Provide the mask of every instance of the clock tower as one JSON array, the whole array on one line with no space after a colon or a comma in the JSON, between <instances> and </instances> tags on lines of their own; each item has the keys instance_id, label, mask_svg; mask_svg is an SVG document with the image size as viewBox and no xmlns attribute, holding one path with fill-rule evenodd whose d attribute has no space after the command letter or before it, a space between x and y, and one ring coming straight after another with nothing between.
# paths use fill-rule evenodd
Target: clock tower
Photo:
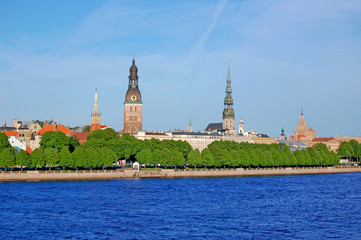
<instances>
[{"instance_id":1,"label":"clock tower","mask_svg":"<svg viewBox=\"0 0 361 240\"><path fill-rule=\"evenodd\" d=\"M124 132L131 133L136 133L142 130L142 104L143 106L140 90L139 91L138 76L137 74L138 70L136 66L134 58L133 56L132 66L130 68L130 73L129 78L128 89L125 97L124 108Z\"/></svg>"}]
</instances>

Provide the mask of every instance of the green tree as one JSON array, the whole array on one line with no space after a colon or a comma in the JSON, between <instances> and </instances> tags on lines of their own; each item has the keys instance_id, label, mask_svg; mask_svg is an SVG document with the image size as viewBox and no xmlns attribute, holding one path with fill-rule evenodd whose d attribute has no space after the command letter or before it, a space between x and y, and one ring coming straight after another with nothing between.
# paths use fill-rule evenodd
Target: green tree
<instances>
[{"instance_id":1,"label":"green tree","mask_svg":"<svg viewBox=\"0 0 361 240\"><path fill-rule=\"evenodd\" d=\"M348 158L352 158L355 154L354 155L354 150L352 144L349 142L342 142L339 147L337 154L341 157L343 158L347 157Z\"/></svg>"},{"instance_id":2,"label":"green tree","mask_svg":"<svg viewBox=\"0 0 361 240\"><path fill-rule=\"evenodd\" d=\"M100 166L109 167L113 166L113 162L114 164L118 159L116 153L115 153L111 150L105 147L98 149L99 156L100 160Z\"/></svg>"},{"instance_id":3,"label":"green tree","mask_svg":"<svg viewBox=\"0 0 361 240\"><path fill-rule=\"evenodd\" d=\"M46 163L45 157L40 149L36 149L28 156L30 156L31 162L31 167L33 168L44 167Z\"/></svg>"},{"instance_id":4,"label":"green tree","mask_svg":"<svg viewBox=\"0 0 361 240\"><path fill-rule=\"evenodd\" d=\"M87 167L87 164L85 152L83 148L81 147L77 147L72 154L72 158L74 162L74 164L73 166L77 168L80 167Z\"/></svg>"},{"instance_id":5,"label":"green tree","mask_svg":"<svg viewBox=\"0 0 361 240\"><path fill-rule=\"evenodd\" d=\"M3 150L7 148L10 148L10 144L8 140L8 137L5 133L1 132L0 133L0 154L2 151Z\"/></svg>"},{"instance_id":6,"label":"green tree","mask_svg":"<svg viewBox=\"0 0 361 240\"><path fill-rule=\"evenodd\" d=\"M139 163L142 164L150 165L152 163L152 159L153 157L152 152L148 149L143 149L140 153L136 155L136 157Z\"/></svg>"},{"instance_id":7,"label":"green tree","mask_svg":"<svg viewBox=\"0 0 361 240\"><path fill-rule=\"evenodd\" d=\"M189 152L187 160L187 164L191 167L196 167L200 165L202 161L201 155L199 151L199 149L194 149Z\"/></svg>"},{"instance_id":8,"label":"green tree","mask_svg":"<svg viewBox=\"0 0 361 240\"><path fill-rule=\"evenodd\" d=\"M202 160L202 164L207 167L211 167L214 166L214 161L213 156L211 152L208 148L205 148L201 153Z\"/></svg>"},{"instance_id":9,"label":"green tree","mask_svg":"<svg viewBox=\"0 0 361 240\"><path fill-rule=\"evenodd\" d=\"M172 151L174 164L176 166L184 166L185 162L185 159L182 153L175 149Z\"/></svg>"},{"instance_id":10,"label":"green tree","mask_svg":"<svg viewBox=\"0 0 361 240\"><path fill-rule=\"evenodd\" d=\"M232 160L232 156L228 150L227 149L223 149L222 153L223 159L222 166L224 167L228 166L227 167L231 166Z\"/></svg>"},{"instance_id":11,"label":"green tree","mask_svg":"<svg viewBox=\"0 0 361 240\"><path fill-rule=\"evenodd\" d=\"M311 157L306 149L301 150L302 154L303 153L305 161L305 165L308 166L314 165L313 164L313 162Z\"/></svg>"},{"instance_id":12,"label":"green tree","mask_svg":"<svg viewBox=\"0 0 361 240\"><path fill-rule=\"evenodd\" d=\"M276 148L272 148L270 152L272 153L273 165L275 167L279 167L281 164L283 160L282 161L282 157L279 152Z\"/></svg>"},{"instance_id":13,"label":"green tree","mask_svg":"<svg viewBox=\"0 0 361 240\"><path fill-rule=\"evenodd\" d=\"M61 150L59 154L59 165L64 167L62 168L65 169L65 166L72 167L74 167L74 162L72 156L72 155L69 150L68 147L64 146Z\"/></svg>"},{"instance_id":14,"label":"green tree","mask_svg":"<svg viewBox=\"0 0 361 240\"><path fill-rule=\"evenodd\" d=\"M301 150L297 150L293 153L297 160L297 161L296 165L299 166L305 166L306 164L306 160L304 155L302 151Z\"/></svg>"},{"instance_id":15,"label":"green tree","mask_svg":"<svg viewBox=\"0 0 361 240\"><path fill-rule=\"evenodd\" d=\"M291 151L287 151L286 153L287 157L289 160L289 165L292 166L297 166L297 159L295 155Z\"/></svg>"},{"instance_id":16,"label":"green tree","mask_svg":"<svg viewBox=\"0 0 361 240\"><path fill-rule=\"evenodd\" d=\"M306 149L308 150L307 151L311 158L312 162L310 165L316 166L317 165L321 165L323 161L322 162L322 158L318 151L315 148L311 147Z\"/></svg>"},{"instance_id":17,"label":"green tree","mask_svg":"<svg viewBox=\"0 0 361 240\"><path fill-rule=\"evenodd\" d=\"M269 167L273 167L274 165L274 160L272 154L273 153L269 150L268 150L264 152L266 160L266 166Z\"/></svg>"},{"instance_id":18,"label":"green tree","mask_svg":"<svg viewBox=\"0 0 361 240\"><path fill-rule=\"evenodd\" d=\"M45 160L47 166L51 168L52 167L58 166L59 160L59 158L57 152L55 148L46 148L43 153Z\"/></svg>"},{"instance_id":19,"label":"green tree","mask_svg":"<svg viewBox=\"0 0 361 240\"><path fill-rule=\"evenodd\" d=\"M61 148L65 146L69 147L69 139L63 132L59 131L48 131L42 135L40 143L40 149L43 150L47 148L55 148L57 152L60 152Z\"/></svg>"},{"instance_id":20,"label":"green tree","mask_svg":"<svg viewBox=\"0 0 361 240\"><path fill-rule=\"evenodd\" d=\"M223 158L222 150L218 145L214 144L212 144L216 142L214 142L209 146L209 150L211 151L214 161L214 165L215 167L219 167L223 166L224 159Z\"/></svg>"},{"instance_id":21,"label":"green tree","mask_svg":"<svg viewBox=\"0 0 361 240\"><path fill-rule=\"evenodd\" d=\"M109 128L105 129L101 129L93 131L87 135L87 141L97 139L102 139L106 141L108 141L115 138L120 138L119 134L115 132L112 128Z\"/></svg>"},{"instance_id":22,"label":"green tree","mask_svg":"<svg viewBox=\"0 0 361 240\"><path fill-rule=\"evenodd\" d=\"M240 162L240 158L238 150L234 149L233 148L230 152L231 156L232 156L230 164L231 167L236 167L241 165Z\"/></svg>"},{"instance_id":23,"label":"green tree","mask_svg":"<svg viewBox=\"0 0 361 240\"><path fill-rule=\"evenodd\" d=\"M85 148L86 161L87 163L86 165L90 167L97 167L102 166L102 165L99 160L100 159L99 156L98 152L95 148L91 147L87 148Z\"/></svg>"},{"instance_id":24,"label":"green tree","mask_svg":"<svg viewBox=\"0 0 361 240\"><path fill-rule=\"evenodd\" d=\"M163 166L168 167L166 166L170 166L173 161L173 157L172 152L167 148L163 148L165 149L162 149L159 160L159 163Z\"/></svg>"},{"instance_id":25,"label":"green tree","mask_svg":"<svg viewBox=\"0 0 361 240\"><path fill-rule=\"evenodd\" d=\"M29 157L26 151L22 150L21 150L16 154L15 159L16 157L16 165L21 167L22 170L23 168L24 167L29 167L31 166L31 162Z\"/></svg>"},{"instance_id":26,"label":"green tree","mask_svg":"<svg viewBox=\"0 0 361 240\"><path fill-rule=\"evenodd\" d=\"M90 126L89 125L85 125L83 128L82 132L90 132Z\"/></svg>"},{"instance_id":27,"label":"green tree","mask_svg":"<svg viewBox=\"0 0 361 240\"><path fill-rule=\"evenodd\" d=\"M264 153L261 149L256 149L255 152L256 156L258 160L259 165L262 167L266 167L267 165L266 157Z\"/></svg>"},{"instance_id":28,"label":"green tree","mask_svg":"<svg viewBox=\"0 0 361 240\"><path fill-rule=\"evenodd\" d=\"M249 167L250 165L250 161L249 157L247 153L244 149L241 149L239 150L240 162L243 167Z\"/></svg>"},{"instance_id":29,"label":"green tree","mask_svg":"<svg viewBox=\"0 0 361 240\"><path fill-rule=\"evenodd\" d=\"M254 150L250 148L251 149L246 150L247 154L248 157L250 161L250 165L257 166L259 166L259 161L257 157L257 155L256 155Z\"/></svg>"},{"instance_id":30,"label":"green tree","mask_svg":"<svg viewBox=\"0 0 361 240\"><path fill-rule=\"evenodd\" d=\"M0 167L5 167L5 171L7 167L11 167L15 166L15 157L12 150L9 148L4 148L0 154Z\"/></svg>"},{"instance_id":31,"label":"green tree","mask_svg":"<svg viewBox=\"0 0 361 240\"><path fill-rule=\"evenodd\" d=\"M155 163L160 164L162 163L160 163L161 161L161 151L159 149L155 149L153 152L153 159L151 164L157 164Z\"/></svg>"}]
</instances>

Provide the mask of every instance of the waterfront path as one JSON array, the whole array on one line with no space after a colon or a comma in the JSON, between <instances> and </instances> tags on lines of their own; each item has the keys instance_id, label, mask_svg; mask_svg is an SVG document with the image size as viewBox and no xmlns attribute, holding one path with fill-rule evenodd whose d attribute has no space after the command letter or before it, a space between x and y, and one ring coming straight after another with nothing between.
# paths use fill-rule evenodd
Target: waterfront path
<instances>
[{"instance_id":1,"label":"waterfront path","mask_svg":"<svg viewBox=\"0 0 361 240\"><path fill-rule=\"evenodd\" d=\"M229 169L180 169L182 170L167 169L155 170L151 171L143 170L139 171L126 169L109 170L105 171L101 170L73 171L49 171L45 172L33 171L14 171L0 172L0 181L45 181L68 180L103 180L110 179L133 178L167 178L190 177L231 177L254 176L279 175L310 174L325 174L340 173L361 172L361 167L357 166L342 167L339 166L335 167L320 167L298 168L284 168L246 169L241 168Z\"/></svg>"}]
</instances>

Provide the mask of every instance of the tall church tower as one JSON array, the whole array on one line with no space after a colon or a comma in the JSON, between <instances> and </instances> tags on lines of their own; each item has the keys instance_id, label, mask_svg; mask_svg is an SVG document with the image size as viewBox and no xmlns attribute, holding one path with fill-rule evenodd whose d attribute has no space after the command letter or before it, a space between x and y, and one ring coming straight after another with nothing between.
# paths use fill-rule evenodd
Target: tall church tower
<instances>
[{"instance_id":1,"label":"tall church tower","mask_svg":"<svg viewBox=\"0 0 361 240\"><path fill-rule=\"evenodd\" d=\"M101 123L101 115L98 111L98 103L97 94L97 90L96 88L95 95L94 110L92 114L91 115L91 124L90 131L94 131L95 130L100 129Z\"/></svg>"},{"instance_id":2,"label":"tall church tower","mask_svg":"<svg viewBox=\"0 0 361 240\"><path fill-rule=\"evenodd\" d=\"M301 109L301 117L299 121L299 123L296 127L295 135L306 135L307 129L308 131L308 127L305 123L304 117L303 114L303 109Z\"/></svg>"},{"instance_id":3,"label":"tall church tower","mask_svg":"<svg viewBox=\"0 0 361 240\"><path fill-rule=\"evenodd\" d=\"M223 122L223 126L222 124L223 129L228 129L225 134L231 135L235 135L236 131L234 125L235 121L233 105L232 89L231 84L230 65L230 57L228 60L228 75L227 79L226 96L224 100Z\"/></svg>"},{"instance_id":4,"label":"tall church tower","mask_svg":"<svg viewBox=\"0 0 361 240\"><path fill-rule=\"evenodd\" d=\"M137 74L138 70L136 66L134 58L133 56L132 66L130 68L129 82L124 104L124 132L131 133L136 133L142 130L142 104L143 106L140 90L139 91L138 76Z\"/></svg>"}]
</instances>

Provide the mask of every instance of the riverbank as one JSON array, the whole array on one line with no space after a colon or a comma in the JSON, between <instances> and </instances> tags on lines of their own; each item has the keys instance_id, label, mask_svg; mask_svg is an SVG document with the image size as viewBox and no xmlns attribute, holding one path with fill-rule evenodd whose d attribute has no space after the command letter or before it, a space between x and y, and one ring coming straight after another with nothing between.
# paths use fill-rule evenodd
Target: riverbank
<instances>
[{"instance_id":1,"label":"riverbank","mask_svg":"<svg viewBox=\"0 0 361 240\"><path fill-rule=\"evenodd\" d=\"M254 176L285 175L308 174L325 174L342 173L361 172L361 167L357 166L353 166L351 167L321 167L299 168L277 168L255 169L245 169L241 168L233 169L186 169L184 170L164 169L153 171L146 171L142 170L140 171L125 169L109 170L105 171L101 170L75 171L50 171L46 172L32 171L20 171L0 172L0 181L47 181L70 180L104 180L111 179L134 178L171 178L194 177L233 177Z\"/></svg>"}]
</instances>

